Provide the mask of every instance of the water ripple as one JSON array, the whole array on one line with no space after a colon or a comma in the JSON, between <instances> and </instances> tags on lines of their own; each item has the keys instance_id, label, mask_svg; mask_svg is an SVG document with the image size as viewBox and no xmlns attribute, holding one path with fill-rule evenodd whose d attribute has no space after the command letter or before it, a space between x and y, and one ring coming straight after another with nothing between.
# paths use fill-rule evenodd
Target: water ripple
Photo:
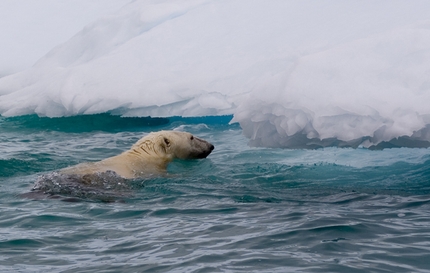
<instances>
[{"instance_id":1,"label":"water ripple","mask_svg":"<svg viewBox=\"0 0 430 273\"><path fill-rule=\"evenodd\" d=\"M139 120L118 124L117 129L104 130L103 124L99 126L100 131L91 131L91 119L81 118L84 123L82 128L68 129L69 121L43 119L39 125L20 128L37 117L22 120L15 118L0 134L0 244L0 272L430 272L430 149L406 149L375 151L359 149L288 150L249 148L237 125L189 124L178 119L171 123L152 128L139 128ZM206 159L199 161L177 161L168 167L169 176L140 180L124 181L115 176L95 177L92 184L82 185L72 178L59 176L54 172L59 168L85 161L97 160L119 153L151 130L184 128L214 143L217 149ZM26 195L34 186L35 181L39 181L39 189L46 193L42 199ZM116 119L104 121L104 115L101 123L115 126Z\"/></svg>"}]
</instances>

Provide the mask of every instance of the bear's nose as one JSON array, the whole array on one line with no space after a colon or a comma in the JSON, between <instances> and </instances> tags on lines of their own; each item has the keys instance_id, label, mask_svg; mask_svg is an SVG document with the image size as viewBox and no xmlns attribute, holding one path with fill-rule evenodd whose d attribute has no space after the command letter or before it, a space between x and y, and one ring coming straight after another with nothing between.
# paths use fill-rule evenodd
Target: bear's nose
<instances>
[{"instance_id":1,"label":"bear's nose","mask_svg":"<svg viewBox=\"0 0 430 273\"><path fill-rule=\"evenodd\" d=\"M210 148L211 151L214 150L214 144L213 146L211 143Z\"/></svg>"}]
</instances>

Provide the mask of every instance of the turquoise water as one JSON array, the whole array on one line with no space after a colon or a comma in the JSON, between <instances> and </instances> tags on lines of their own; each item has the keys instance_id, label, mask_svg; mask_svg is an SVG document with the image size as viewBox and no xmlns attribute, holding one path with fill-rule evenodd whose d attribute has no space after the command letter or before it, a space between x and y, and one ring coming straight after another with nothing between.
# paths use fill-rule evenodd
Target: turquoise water
<instances>
[{"instance_id":1,"label":"turquoise water","mask_svg":"<svg viewBox=\"0 0 430 273\"><path fill-rule=\"evenodd\" d=\"M332 148L316 150L294 150L250 148L238 124L227 124L231 117L186 119L179 118L167 119L124 118L105 115L50 119L31 116L0 119L0 272L430 272L430 149L387 149L380 151ZM207 159L172 162L168 176L129 181L111 177L108 182L89 188L64 183L61 188L52 183L57 169L82 162L99 160L120 153L149 131L176 129L188 131L213 143L216 148ZM49 196L26 196L37 180L42 178Z\"/></svg>"}]
</instances>

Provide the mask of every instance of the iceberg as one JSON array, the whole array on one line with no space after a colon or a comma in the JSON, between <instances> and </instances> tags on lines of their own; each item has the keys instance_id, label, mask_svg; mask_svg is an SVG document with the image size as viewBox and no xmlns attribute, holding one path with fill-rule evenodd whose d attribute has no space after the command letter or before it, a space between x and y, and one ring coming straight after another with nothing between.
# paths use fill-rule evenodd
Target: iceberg
<instances>
[{"instance_id":1,"label":"iceberg","mask_svg":"<svg viewBox=\"0 0 430 273\"><path fill-rule=\"evenodd\" d=\"M0 77L10 74L18 72L33 65L40 57L44 55L55 46L66 41L73 35L89 23L99 18L111 14L132 0L94 0L90 1L84 0L65 1L47 0L2 0L0 3L0 39L1 43L0 60Z\"/></svg>"},{"instance_id":2,"label":"iceberg","mask_svg":"<svg viewBox=\"0 0 430 273\"><path fill-rule=\"evenodd\" d=\"M0 79L0 115L7 116L34 114L51 117L106 113L124 116L185 117L233 115L233 122L238 122L253 146L292 148L315 148L329 146L354 147L430 147L430 21L428 17L429 1L372 1L298 0L286 1L240 0L218 1L208 0L170 1L136 1L128 3L111 15L102 17L86 26L67 41L56 46L30 68Z\"/></svg>"}]
</instances>

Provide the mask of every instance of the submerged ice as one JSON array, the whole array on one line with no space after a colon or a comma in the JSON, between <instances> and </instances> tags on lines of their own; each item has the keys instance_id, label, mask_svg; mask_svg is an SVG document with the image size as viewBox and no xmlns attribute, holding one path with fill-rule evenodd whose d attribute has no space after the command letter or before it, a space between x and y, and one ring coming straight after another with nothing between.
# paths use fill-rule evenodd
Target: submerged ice
<instances>
[{"instance_id":1,"label":"submerged ice","mask_svg":"<svg viewBox=\"0 0 430 273\"><path fill-rule=\"evenodd\" d=\"M409 146L424 147L430 144L430 24L428 19L429 1L379 1L268 1L257 0L215 1L193 0L179 3L175 1L133 1L113 15L103 17L88 25L66 42L55 47L31 68L0 79L0 115L7 116L34 114L53 117L110 112L117 115L162 117L181 116L234 115L233 122L239 122L251 145L271 147L310 148L325 146Z\"/></svg>"}]
</instances>

